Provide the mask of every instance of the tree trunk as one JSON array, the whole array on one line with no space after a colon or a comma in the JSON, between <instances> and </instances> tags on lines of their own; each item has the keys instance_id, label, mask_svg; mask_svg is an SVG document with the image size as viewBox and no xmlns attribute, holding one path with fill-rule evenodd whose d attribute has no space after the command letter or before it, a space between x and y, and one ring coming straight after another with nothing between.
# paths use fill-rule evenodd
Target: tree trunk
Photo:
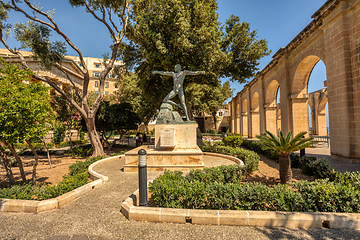
<instances>
[{"instance_id":1,"label":"tree trunk","mask_svg":"<svg viewBox=\"0 0 360 240\"><path fill-rule=\"evenodd\" d=\"M217 132L217 122L216 113L214 114L212 114L215 128L215 132Z\"/></svg>"},{"instance_id":2,"label":"tree trunk","mask_svg":"<svg viewBox=\"0 0 360 240\"><path fill-rule=\"evenodd\" d=\"M67 130L67 133L69 140L70 151L74 150L73 149L73 143L71 137L72 139L72 132L70 128Z\"/></svg>"},{"instance_id":3,"label":"tree trunk","mask_svg":"<svg viewBox=\"0 0 360 240\"><path fill-rule=\"evenodd\" d=\"M46 142L42 139L40 137L40 139L43 143L47 151L47 157L49 162L50 168L52 168L51 159L48 146L47 146Z\"/></svg>"},{"instance_id":4,"label":"tree trunk","mask_svg":"<svg viewBox=\"0 0 360 240\"><path fill-rule=\"evenodd\" d=\"M207 130L206 117L205 112L203 112L203 116L204 126L204 131L206 134Z\"/></svg>"},{"instance_id":5,"label":"tree trunk","mask_svg":"<svg viewBox=\"0 0 360 240\"><path fill-rule=\"evenodd\" d=\"M281 184L285 184L292 181L292 175L291 164L290 155L279 155L279 168L280 178Z\"/></svg>"},{"instance_id":6,"label":"tree trunk","mask_svg":"<svg viewBox=\"0 0 360 240\"><path fill-rule=\"evenodd\" d=\"M2 160L4 167L6 171L6 175L9 180L10 184L14 184L15 182L12 171L10 166L9 161L6 155L4 150L0 147L0 156L3 160L3 162Z\"/></svg>"},{"instance_id":7,"label":"tree trunk","mask_svg":"<svg viewBox=\"0 0 360 240\"><path fill-rule=\"evenodd\" d=\"M26 182L26 177L23 166L21 159L16 152L16 151L13 146L8 143L5 141L3 141L4 145L10 150L12 154L15 158L17 162L20 172L21 177L24 182Z\"/></svg>"},{"instance_id":8,"label":"tree trunk","mask_svg":"<svg viewBox=\"0 0 360 240\"><path fill-rule=\"evenodd\" d=\"M96 130L95 123L95 119L93 118L87 118L89 119L85 119L86 125L89 135L89 139L93 149L93 157L100 156L104 156L104 150L97 132Z\"/></svg>"},{"instance_id":9,"label":"tree trunk","mask_svg":"<svg viewBox=\"0 0 360 240\"><path fill-rule=\"evenodd\" d=\"M35 184L36 180L36 171L38 163L39 158L37 154L35 149L29 140L25 140L26 142L29 146L33 153L35 158L35 162L33 166L32 177L32 183Z\"/></svg>"}]
</instances>

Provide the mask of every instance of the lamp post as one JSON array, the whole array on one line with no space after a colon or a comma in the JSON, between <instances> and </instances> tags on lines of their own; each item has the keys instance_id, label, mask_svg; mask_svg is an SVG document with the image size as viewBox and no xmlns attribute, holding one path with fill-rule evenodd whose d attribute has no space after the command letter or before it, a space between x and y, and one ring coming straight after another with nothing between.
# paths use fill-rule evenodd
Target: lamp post
<instances>
[{"instance_id":1,"label":"lamp post","mask_svg":"<svg viewBox=\"0 0 360 240\"><path fill-rule=\"evenodd\" d=\"M138 157L139 163L138 167L139 185L139 206L148 206L147 184L147 174L146 155L147 154L146 151L144 149L140 149L138 152Z\"/></svg>"}]
</instances>

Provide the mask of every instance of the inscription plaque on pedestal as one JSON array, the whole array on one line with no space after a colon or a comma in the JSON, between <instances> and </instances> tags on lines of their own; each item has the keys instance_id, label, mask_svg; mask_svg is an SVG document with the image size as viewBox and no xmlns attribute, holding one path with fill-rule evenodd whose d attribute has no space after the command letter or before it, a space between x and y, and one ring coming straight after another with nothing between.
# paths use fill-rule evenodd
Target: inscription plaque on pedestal
<instances>
[{"instance_id":1,"label":"inscription plaque on pedestal","mask_svg":"<svg viewBox=\"0 0 360 240\"><path fill-rule=\"evenodd\" d=\"M175 133L174 128L164 128L160 130L160 147L175 147Z\"/></svg>"}]
</instances>

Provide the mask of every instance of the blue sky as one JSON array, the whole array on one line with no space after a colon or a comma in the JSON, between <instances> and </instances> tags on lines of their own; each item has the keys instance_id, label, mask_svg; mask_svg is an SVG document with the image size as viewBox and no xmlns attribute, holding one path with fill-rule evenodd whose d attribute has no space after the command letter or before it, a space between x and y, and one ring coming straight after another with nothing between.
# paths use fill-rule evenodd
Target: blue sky
<instances>
[{"instance_id":1,"label":"blue sky","mask_svg":"<svg viewBox=\"0 0 360 240\"><path fill-rule=\"evenodd\" d=\"M271 60L272 55L280 48L285 46L304 28L312 21L311 17L327 0L300 0L302 1L289 0L218 0L218 5L219 21L223 23L232 14L239 16L242 21L249 22L252 30L257 30L258 37L266 39L272 54L260 60L259 70L263 69ZM44 10L50 10L55 9L55 14L54 19L63 30L75 44L83 52L84 56L102 57L103 53L107 52L111 41L105 28L100 24L92 19L92 17L85 13L84 8L71 8L66 1L52 0L34 0L42 6ZM325 79L325 66L318 67L319 63L315 68L311 76L309 84L309 92L323 88L323 82ZM26 21L21 15L15 15L9 22L15 22ZM243 86L235 82L231 84L237 93ZM67 54L75 55L75 52L69 49ZM12 47L15 43L9 39Z\"/></svg>"}]
</instances>

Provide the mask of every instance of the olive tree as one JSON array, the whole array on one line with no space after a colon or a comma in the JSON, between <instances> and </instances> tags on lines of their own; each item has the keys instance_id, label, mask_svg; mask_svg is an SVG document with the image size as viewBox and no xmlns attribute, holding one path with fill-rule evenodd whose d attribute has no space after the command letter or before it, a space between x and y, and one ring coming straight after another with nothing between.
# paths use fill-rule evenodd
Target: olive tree
<instances>
[{"instance_id":1,"label":"olive tree","mask_svg":"<svg viewBox=\"0 0 360 240\"><path fill-rule=\"evenodd\" d=\"M88 97L90 76L88 67L80 50L55 21L53 17L54 11L45 11L40 6L33 4L28 0L9 0L7 1L0 1L0 40L5 47L12 53L19 57L23 67L29 69L26 58L16 49L8 45L6 39L6 34L13 30L16 40L20 42L23 48L30 49L33 53L33 58L40 61L42 67L48 69L57 68L65 74L75 90L78 102L72 98L62 89L53 82L49 78L38 73L33 75L33 78L48 84L60 94L78 111L85 121L89 135L89 139L94 150L93 156L104 155L104 151L97 132L95 124L95 116L104 95L105 79L108 74L112 69L115 61L118 55L118 50L125 34L128 21L129 9L129 4L127 0L69 0L69 4L74 7L81 7L106 29L108 30L109 36L113 42L104 68L99 77L99 92L92 107L88 102ZM74 80L62 67L62 60L66 52L66 45L76 52L82 66L81 72L83 80L83 85L81 90L75 88ZM20 13L29 20L25 23L17 23L12 26L7 22L8 16L14 12ZM51 41L50 34L55 33L64 41Z\"/></svg>"}]
</instances>

